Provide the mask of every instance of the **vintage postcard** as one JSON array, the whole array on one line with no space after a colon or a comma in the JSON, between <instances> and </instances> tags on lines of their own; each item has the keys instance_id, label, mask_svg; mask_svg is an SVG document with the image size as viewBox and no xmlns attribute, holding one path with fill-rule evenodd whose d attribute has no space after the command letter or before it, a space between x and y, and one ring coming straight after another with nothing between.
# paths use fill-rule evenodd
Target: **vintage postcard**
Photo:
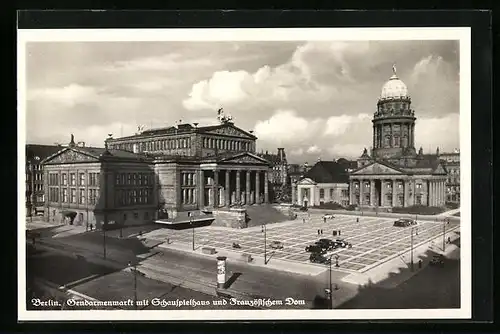
<instances>
[{"instance_id":1,"label":"vintage postcard","mask_svg":"<svg viewBox=\"0 0 500 334\"><path fill-rule=\"evenodd\" d=\"M19 223L18 276L19 320L269 320L324 319L467 319L471 317L471 245L470 28L320 28L316 29L166 29L18 30Z\"/></svg>"}]
</instances>

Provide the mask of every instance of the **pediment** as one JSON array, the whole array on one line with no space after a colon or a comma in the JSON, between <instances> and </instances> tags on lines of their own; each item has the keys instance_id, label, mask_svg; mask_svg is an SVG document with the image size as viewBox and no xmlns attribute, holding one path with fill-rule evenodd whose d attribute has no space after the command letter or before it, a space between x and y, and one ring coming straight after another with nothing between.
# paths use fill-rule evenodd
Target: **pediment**
<instances>
[{"instance_id":1,"label":"pediment","mask_svg":"<svg viewBox=\"0 0 500 334\"><path fill-rule=\"evenodd\" d=\"M305 178L301 180L298 183L298 185L314 185L317 183L312 180L313 179L307 178Z\"/></svg>"},{"instance_id":2,"label":"pediment","mask_svg":"<svg viewBox=\"0 0 500 334\"><path fill-rule=\"evenodd\" d=\"M444 168L441 164L439 164L434 171L434 174L447 174Z\"/></svg>"},{"instance_id":3,"label":"pediment","mask_svg":"<svg viewBox=\"0 0 500 334\"><path fill-rule=\"evenodd\" d=\"M377 162L375 162L362 168L352 173L352 175L389 175L402 174L402 172L398 170Z\"/></svg>"},{"instance_id":4,"label":"pediment","mask_svg":"<svg viewBox=\"0 0 500 334\"><path fill-rule=\"evenodd\" d=\"M68 163L89 162L97 162L100 160L93 156L82 152L68 148L64 150L59 152L48 158L45 162L47 164L64 164Z\"/></svg>"},{"instance_id":5,"label":"pediment","mask_svg":"<svg viewBox=\"0 0 500 334\"><path fill-rule=\"evenodd\" d=\"M224 135L237 137L250 139L254 139L254 136L253 136L242 130L232 125L224 125L226 126L216 128L214 129L208 130L204 133L211 134Z\"/></svg>"},{"instance_id":6,"label":"pediment","mask_svg":"<svg viewBox=\"0 0 500 334\"><path fill-rule=\"evenodd\" d=\"M220 161L220 162L225 163L248 164L261 164L269 165L268 161L260 157L251 154L245 153L245 154L227 158Z\"/></svg>"}]
</instances>

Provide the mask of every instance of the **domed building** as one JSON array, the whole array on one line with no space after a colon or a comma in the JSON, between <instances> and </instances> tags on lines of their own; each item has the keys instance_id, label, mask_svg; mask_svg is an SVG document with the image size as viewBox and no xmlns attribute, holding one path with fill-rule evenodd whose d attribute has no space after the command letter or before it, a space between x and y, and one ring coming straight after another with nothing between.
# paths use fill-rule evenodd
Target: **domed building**
<instances>
[{"instance_id":1,"label":"domed building","mask_svg":"<svg viewBox=\"0 0 500 334\"><path fill-rule=\"evenodd\" d=\"M405 207L417 205L440 207L445 205L445 185L447 173L439 158L439 149L433 154L424 154L421 147L417 153L415 146L415 112L411 107L411 101L406 84L397 76L395 66L393 74L383 86L372 121L373 125L373 138L370 152L365 148L358 160L358 168L350 173L349 180L350 184L350 203L362 207Z\"/></svg>"}]
</instances>

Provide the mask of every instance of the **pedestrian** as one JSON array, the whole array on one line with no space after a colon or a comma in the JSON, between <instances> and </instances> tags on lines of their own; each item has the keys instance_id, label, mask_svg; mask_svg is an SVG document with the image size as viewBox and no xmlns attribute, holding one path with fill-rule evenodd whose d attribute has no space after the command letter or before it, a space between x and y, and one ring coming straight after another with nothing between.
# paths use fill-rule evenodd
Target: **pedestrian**
<instances>
[{"instance_id":1,"label":"pedestrian","mask_svg":"<svg viewBox=\"0 0 500 334\"><path fill-rule=\"evenodd\" d=\"M321 231L321 235L323 235L323 230L321 228L320 233Z\"/></svg>"},{"instance_id":2,"label":"pedestrian","mask_svg":"<svg viewBox=\"0 0 500 334\"><path fill-rule=\"evenodd\" d=\"M319 236L320 234L320 230L318 228L317 232Z\"/></svg>"},{"instance_id":3,"label":"pedestrian","mask_svg":"<svg viewBox=\"0 0 500 334\"><path fill-rule=\"evenodd\" d=\"M326 216L323 217L324 223L326 223Z\"/></svg>"},{"instance_id":4,"label":"pedestrian","mask_svg":"<svg viewBox=\"0 0 500 334\"><path fill-rule=\"evenodd\" d=\"M420 270L422 267L422 260L419 260L419 261L418 265Z\"/></svg>"},{"instance_id":5,"label":"pedestrian","mask_svg":"<svg viewBox=\"0 0 500 334\"><path fill-rule=\"evenodd\" d=\"M303 218L303 222L305 225L305 218Z\"/></svg>"},{"instance_id":6,"label":"pedestrian","mask_svg":"<svg viewBox=\"0 0 500 334\"><path fill-rule=\"evenodd\" d=\"M359 223L359 217L357 217L356 220L357 223Z\"/></svg>"},{"instance_id":7,"label":"pedestrian","mask_svg":"<svg viewBox=\"0 0 500 334\"><path fill-rule=\"evenodd\" d=\"M448 237L447 242L448 240L448 244L451 243L451 237Z\"/></svg>"},{"instance_id":8,"label":"pedestrian","mask_svg":"<svg viewBox=\"0 0 500 334\"><path fill-rule=\"evenodd\" d=\"M338 230L338 234L340 237L341 233L341 230Z\"/></svg>"},{"instance_id":9,"label":"pedestrian","mask_svg":"<svg viewBox=\"0 0 500 334\"><path fill-rule=\"evenodd\" d=\"M94 230L93 229L93 225L91 222L90 227L90 231Z\"/></svg>"}]
</instances>

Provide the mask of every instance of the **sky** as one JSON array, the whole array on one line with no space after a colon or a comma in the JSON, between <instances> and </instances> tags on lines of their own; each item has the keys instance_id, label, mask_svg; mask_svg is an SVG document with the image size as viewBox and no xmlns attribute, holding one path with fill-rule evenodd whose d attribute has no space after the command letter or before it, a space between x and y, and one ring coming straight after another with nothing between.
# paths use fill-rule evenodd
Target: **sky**
<instances>
[{"instance_id":1,"label":"sky","mask_svg":"<svg viewBox=\"0 0 500 334\"><path fill-rule=\"evenodd\" d=\"M400 79L407 85L417 119L415 133L416 148L422 147L425 152L435 152L438 145L442 153L459 147L459 41L347 41L247 42L28 42L26 46L26 143L48 144L69 142L71 134L88 145L103 147L108 134L118 137L134 134L139 124L151 128L170 126L177 120L204 125L217 124L217 110L221 107L232 116L236 126L248 131L252 129L257 137L257 151L276 152L278 147L284 147L289 161L293 163L313 162L319 159L356 158L372 144L372 119L383 84L391 77L394 63Z\"/></svg>"}]
</instances>

